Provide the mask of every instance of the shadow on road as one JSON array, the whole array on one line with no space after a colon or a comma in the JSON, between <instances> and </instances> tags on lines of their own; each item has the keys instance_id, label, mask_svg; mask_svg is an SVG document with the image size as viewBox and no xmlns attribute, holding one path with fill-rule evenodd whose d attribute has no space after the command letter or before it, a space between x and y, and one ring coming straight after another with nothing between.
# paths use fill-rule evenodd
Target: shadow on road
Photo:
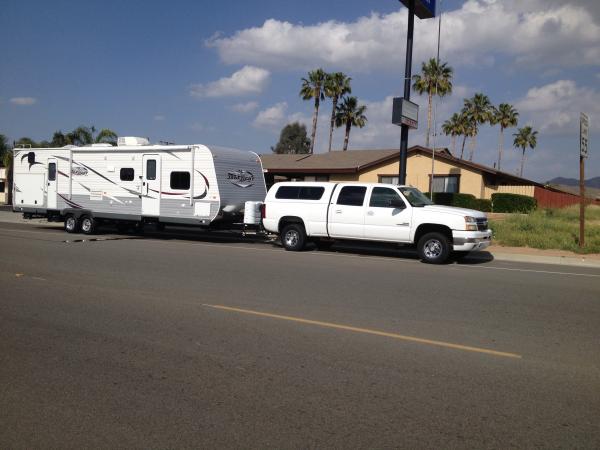
<instances>
[{"instance_id":1,"label":"shadow on road","mask_svg":"<svg viewBox=\"0 0 600 450\"><path fill-rule=\"evenodd\" d=\"M100 226L94 235L65 233L61 224L54 226L34 226L35 229L64 233L66 242L89 242L100 241L154 239L159 240L172 240L217 243L238 243L268 245L276 247L282 247L278 238L257 234L243 234L241 230L228 231L218 230L207 231L202 229L191 227L176 227L170 226L161 232L151 225L146 227L142 233L137 233L132 231L120 233L110 226ZM351 241L336 241L327 249L318 248L314 243L308 243L305 251L310 252L336 253L351 254L361 256L380 256L415 260L419 259L416 249L408 246L398 246L391 244L373 242ZM451 257L446 264L473 265L488 263L494 260L493 254L485 251L471 253L460 258Z\"/></svg>"}]
</instances>

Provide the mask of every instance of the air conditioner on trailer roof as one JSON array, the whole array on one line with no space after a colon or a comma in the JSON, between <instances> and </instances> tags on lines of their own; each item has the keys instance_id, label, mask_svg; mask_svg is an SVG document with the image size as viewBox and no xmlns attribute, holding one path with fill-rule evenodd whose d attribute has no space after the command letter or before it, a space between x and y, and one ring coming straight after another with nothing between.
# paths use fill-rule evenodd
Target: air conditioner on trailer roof
<instances>
[{"instance_id":1,"label":"air conditioner on trailer roof","mask_svg":"<svg viewBox=\"0 0 600 450\"><path fill-rule=\"evenodd\" d=\"M118 146L143 146L150 145L150 141L146 138L130 136L125 136L123 137L119 137L117 143Z\"/></svg>"}]
</instances>

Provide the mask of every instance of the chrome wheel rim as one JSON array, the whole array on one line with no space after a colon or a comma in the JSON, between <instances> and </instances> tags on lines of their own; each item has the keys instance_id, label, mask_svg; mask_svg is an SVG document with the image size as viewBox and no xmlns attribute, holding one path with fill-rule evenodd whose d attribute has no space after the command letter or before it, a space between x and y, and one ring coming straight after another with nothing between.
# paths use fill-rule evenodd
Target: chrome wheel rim
<instances>
[{"instance_id":1,"label":"chrome wheel rim","mask_svg":"<svg viewBox=\"0 0 600 450\"><path fill-rule=\"evenodd\" d=\"M66 227L68 231L70 231L74 230L75 226L75 220L73 217L69 217L66 221Z\"/></svg>"},{"instance_id":2,"label":"chrome wheel rim","mask_svg":"<svg viewBox=\"0 0 600 450\"><path fill-rule=\"evenodd\" d=\"M425 243L424 248L424 255L429 259L434 259L438 257L442 254L443 250L442 244L439 240L435 239L430 239Z\"/></svg>"},{"instance_id":3,"label":"chrome wheel rim","mask_svg":"<svg viewBox=\"0 0 600 450\"><path fill-rule=\"evenodd\" d=\"M82 222L82 229L84 232L88 232L91 228L91 220L86 218Z\"/></svg>"},{"instance_id":4,"label":"chrome wheel rim","mask_svg":"<svg viewBox=\"0 0 600 450\"><path fill-rule=\"evenodd\" d=\"M284 237L285 242L286 246L291 247L295 247L297 244L299 240L299 233L295 230L290 230L288 231L287 231Z\"/></svg>"}]
</instances>

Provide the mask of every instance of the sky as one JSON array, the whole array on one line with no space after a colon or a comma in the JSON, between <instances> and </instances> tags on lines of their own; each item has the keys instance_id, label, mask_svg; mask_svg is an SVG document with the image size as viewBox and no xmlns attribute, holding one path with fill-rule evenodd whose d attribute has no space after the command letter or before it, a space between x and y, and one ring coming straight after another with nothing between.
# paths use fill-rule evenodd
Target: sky
<instances>
[{"instance_id":1,"label":"sky","mask_svg":"<svg viewBox=\"0 0 600 450\"><path fill-rule=\"evenodd\" d=\"M122 136L140 136L183 144L215 144L266 153L275 145L284 124L296 121L306 124L310 134L313 104L298 97L302 79L313 68L343 72L352 78L352 92L367 109L368 125L351 131L349 149L399 148L400 128L391 124L392 98L403 95L407 11L398 0L306 0L302 2L271 0L76 1L2 0L0 10L0 132L12 139L28 136L36 140L50 139L54 130L68 131L82 124L112 129ZM600 176L600 156L595 142L600 128L600 0L443 0L437 9L442 11L441 59L454 69L453 94L436 101L436 126L461 109L464 98L482 91L495 104L510 103L520 112L519 127L529 125L539 132L536 150L528 150L524 176L542 182L558 176L579 177L579 114L583 111L590 116L590 155L586 162L586 178ZM438 19L415 20L413 74L418 72L423 61L436 56ZM474 161L492 167L497 158L499 128L484 125L478 135ZM315 152L326 152L331 102L326 100L321 105ZM515 129L507 129L502 169L515 174L520 164L520 151L511 147ZM409 145L424 144L428 99L412 93L410 98L421 106L419 129L410 133ZM344 131L342 127L334 133L334 149L341 149ZM435 146L451 147L451 139L439 133Z\"/></svg>"}]
</instances>

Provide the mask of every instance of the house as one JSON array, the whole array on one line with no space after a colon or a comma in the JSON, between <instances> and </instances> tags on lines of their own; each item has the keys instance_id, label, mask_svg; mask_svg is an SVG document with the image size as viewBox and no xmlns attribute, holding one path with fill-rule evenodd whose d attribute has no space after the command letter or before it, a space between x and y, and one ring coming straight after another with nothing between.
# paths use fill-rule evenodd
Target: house
<instances>
[{"instance_id":1,"label":"house","mask_svg":"<svg viewBox=\"0 0 600 450\"><path fill-rule=\"evenodd\" d=\"M8 186L6 170L5 168L0 166L0 204L4 204L7 202L8 198L8 192L7 194Z\"/></svg>"},{"instance_id":2,"label":"house","mask_svg":"<svg viewBox=\"0 0 600 450\"><path fill-rule=\"evenodd\" d=\"M337 151L320 154L305 155L293 154L275 154L261 155L265 177L269 186L278 181L289 180L322 181L349 181L397 183L399 168L399 149L384 149L382 150L363 150ZM488 199L496 192L520 194L535 197L535 188L544 189L542 184L475 163L453 157L447 149L437 149L435 153L433 184L433 192L450 192L471 194L478 198ZM426 193L430 190L433 153L431 149L419 146L413 146L408 150L406 183Z\"/></svg>"}]
</instances>

